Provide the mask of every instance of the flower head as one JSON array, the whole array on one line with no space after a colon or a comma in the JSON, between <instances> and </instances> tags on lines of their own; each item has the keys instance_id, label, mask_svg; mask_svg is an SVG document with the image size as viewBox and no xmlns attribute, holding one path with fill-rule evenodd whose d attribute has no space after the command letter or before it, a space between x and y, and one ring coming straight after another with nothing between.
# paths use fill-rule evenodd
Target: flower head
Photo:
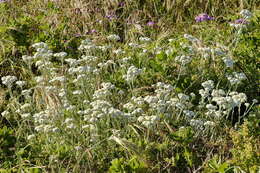
<instances>
[{"instance_id":1,"label":"flower head","mask_svg":"<svg viewBox=\"0 0 260 173\"><path fill-rule=\"evenodd\" d=\"M149 21L147 24L147 26L154 26L156 23L152 21Z\"/></svg>"},{"instance_id":2,"label":"flower head","mask_svg":"<svg viewBox=\"0 0 260 173\"><path fill-rule=\"evenodd\" d=\"M199 15L195 17L196 22L201 22L210 20L214 20L214 17L212 17L205 13L201 13L203 14L199 14Z\"/></svg>"}]
</instances>

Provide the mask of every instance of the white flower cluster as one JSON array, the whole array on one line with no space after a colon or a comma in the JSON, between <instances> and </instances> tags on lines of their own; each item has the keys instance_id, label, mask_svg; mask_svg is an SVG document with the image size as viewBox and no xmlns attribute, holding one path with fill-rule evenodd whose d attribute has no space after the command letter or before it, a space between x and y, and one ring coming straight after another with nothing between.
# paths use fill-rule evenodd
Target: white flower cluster
<instances>
[{"instance_id":1,"label":"white flower cluster","mask_svg":"<svg viewBox=\"0 0 260 173\"><path fill-rule=\"evenodd\" d=\"M16 81L16 83L20 88L24 88L22 87L24 86L28 83L25 81Z\"/></svg>"},{"instance_id":2,"label":"white flower cluster","mask_svg":"<svg viewBox=\"0 0 260 173\"><path fill-rule=\"evenodd\" d=\"M184 34L184 38L185 38L190 41L193 42L199 42L199 38L198 40L197 38L193 36L188 34Z\"/></svg>"},{"instance_id":3,"label":"white flower cluster","mask_svg":"<svg viewBox=\"0 0 260 173\"><path fill-rule=\"evenodd\" d=\"M202 97L202 102L200 103L204 103L206 97L207 99L208 97L208 104L205 105L207 112L205 113L209 118L216 119L220 119L226 116L236 107L240 107L243 102L244 104L247 100L247 96L243 93L239 93L234 91L229 93L227 93L222 89L214 89L214 85L213 81L209 80L201 84L204 88L199 91L199 92Z\"/></svg>"},{"instance_id":4,"label":"white flower cluster","mask_svg":"<svg viewBox=\"0 0 260 173\"><path fill-rule=\"evenodd\" d=\"M185 65L191 62L192 58L190 56L182 55L180 56L178 56L174 59L178 62L182 64L180 65Z\"/></svg>"},{"instance_id":5,"label":"white flower cluster","mask_svg":"<svg viewBox=\"0 0 260 173\"><path fill-rule=\"evenodd\" d=\"M231 58L227 57L223 57L222 59L226 66L226 67L231 68L233 67L234 63L234 62Z\"/></svg>"},{"instance_id":6,"label":"white flower cluster","mask_svg":"<svg viewBox=\"0 0 260 173\"><path fill-rule=\"evenodd\" d=\"M93 95L93 99L97 99L95 100L101 99L105 99L112 95L111 90L115 88L115 86L113 84L109 83L102 83L101 86L102 84L102 88L95 91Z\"/></svg>"},{"instance_id":7,"label":"white flower cluster","mask_svg":"<svg viewBox=\"0 0 260 173\"><path fill-rule=\"evenodd\" d=\"M129 66L129 68L126 75L123 76L123 77L128 83L133 82L136 78L136 77L142 73L142 69L139 69L132 65L130 68Z\"/></svg>"},{"instance_id":8,"label":"white flower cluster","mask_svg":"<svg viewBox=\"0 0 260 173\"><path fill-rule=\"evenodd\" d=\"M147 116L143 115L145 116L139 116L137 120L139 122L143 125L148 128L150 128L157 124L159 122L160 118L157 116L152 115L154 116Z\"/></svg>"},{"instance_id":9,"label":"white flower cluster","mask_svg":"<svg viewBox=\"0 0 260 173\"><path fill-rule=\"evenodd\" d=\"M1 78L3 84L7 86L9 88L11 88L13 84L17 79L17 77L15 76L11 76L7 75L9 76L5 76Z\"/></svg>"},{"instance_id":10,"label":"white flower cluster","mask_svg":"<svg viewBox=\"0 0 260 173\"><path fill-rule=\"evenodd\" d=\"M120 39L120 37L118 35L114 34L110 35L107 37L108 40L113 41L119 41Z\"/></svg>"},{"instance_id":11,"label":"white flower cluster","mask_svg":"<svg viewBox=\"0 0 260 173\"><path fill-rule=\"evenodd\" d=\"M78 50L83 51L87 53L90 53L98 49L101 49L101 47L96 46L91 40L87 39L86 40L82 40L81 43L81 44L78 48Z\"/></svg>"},{"instance_id":12,"label":"white flower cluster","mask_svg":"<svg viewBox=\"0 0 260 173\"><path fill-rule=\"evenodd\" d=\"M227 79L228 79L231 85L236 85L241 83L241 81L247 79L246 75L245 74L241 72L242 73L234 72L233 71L232 75L227 75Z\"/></svg>"},{"instance_id":13,"label":"white flower cluster","mask_svg":"<svg viewBox=\"0 0 260 173\"><path fill-rule=\"evenodd\" d=\"M209 80L204 82L203 81L202 85L204 88L205 89L201 89L200 88L199 93L202 97L203 98L205 98L209 96L210 95L210 91L214 88L214 82L211 80Z\"/></svg>"},{"instance_id":14,"label":"white flower cluster","mask_svg":"<svg viewBox=\"0 0 260 173\"><path fill-rule=\"evenodd\" d=\"M247 9L243 9L240 13L240 14L244 19L248 19L252 17L252 13L248 10Z\"/></svg>"},{"instance_id":15,"label":"white flower cluster","mask_svg":"<svg viewBox=\"0 0 260 173\"><path fill-rule=\"evenodd\" d=\"M141 37L140 36L139 41L146 43L151 41L151 38L145 37Z\"/></svg>"}]
</instances>

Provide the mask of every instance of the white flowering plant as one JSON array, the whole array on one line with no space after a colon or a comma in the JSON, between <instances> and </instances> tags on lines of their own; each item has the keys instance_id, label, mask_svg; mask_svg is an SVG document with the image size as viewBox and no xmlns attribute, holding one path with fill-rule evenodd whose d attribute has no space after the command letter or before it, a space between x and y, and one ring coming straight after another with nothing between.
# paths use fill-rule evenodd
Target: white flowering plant
<instances>
[{"instance_id":1,"label":"white flowering plant","mask_svg":"<svg viewBox=\"0 0 260 173\"><path fill-rule=\"evenodd\" d=\"M249 166L256 167L256 158L260 155L257 150L259 114L258 67L256 47L250 46L255 31L250 31L254 26L249 24L243 27L238 26L234 28L228 25L221 25L222 29L214 22L215 18L209 16L212 24L197 23L183 32L156 34L156 30L160 30L159 23L151 21L143 27L138 23L128 23L124 26L132 29L130 33L115 32L121 28L110 28L115 26L124 27L117 23L112 23L121 18L112 14L105 13L106 18L92 23L104 26L107 30L102 33L92 30L71 39L64 41L64 49L59 48L60 43L55 47L56 42L37 42L27 47L27 54L20 57L22 62L19 66L21 72L1 73L0 105L0 139L1 149L3 143L4 149L0 151L0 165L5 168L36 167L45 172L54 171L65 172L140 172L210 172L219 166L220 162L214 163L214 153L225 159L224 171L240 169L248 173ZM243 10L239 13L244 19L253 23L256 15L247 10ZM135 2L126 1L118 4L118 9L123 9ZM240 150L245 151L247 163L242 163ZM8 139L14 137L15 141L8 145ZM71 42L77 42L70 51ZM245 146L237 141L247 141ZM111 6L119 2L111 1ZM55 1L57 10L60 5ZM86 8L77 8L80 12ZM205 13L199 17L208 17ZM89 13L78 13L83 16ZM230 152L233 143L235 148ZM84 26L78 30L85 30ZM252 163L247 162L251 159Z\"/></svg>"}]
</instances>

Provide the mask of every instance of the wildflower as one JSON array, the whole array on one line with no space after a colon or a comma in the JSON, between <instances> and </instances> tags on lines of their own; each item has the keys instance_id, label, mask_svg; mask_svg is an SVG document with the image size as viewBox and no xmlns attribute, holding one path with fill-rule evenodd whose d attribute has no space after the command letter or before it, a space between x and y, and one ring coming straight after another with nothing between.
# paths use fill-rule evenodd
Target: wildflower
<instances>
[{"instance_id":1,"label":"wildflower","mask_svg":"<svg viewBox=\"0 0 260 173\"><path fill-rule=\"evenodd\" d=\"M226 66L226 67L230 68L228 67L232 68L234 63L234 62L231 58L225 57L222 58L222 59L224 62Z\"/></svg>"},{"instance_id":2,"label":"wildflower","mask_svg":"<svg viewBox=\"0 0 260 173\"><path fill-rule=\"evenodd\" d=\"M146 37L141 37L140 36L139 41L144 42L150 42L152 40L150 38Z\"/></svg>"},{"instance_id":3,"label":"wildflower","mask_svg":"<svg viewBox=\"0 0 260 173\"><path fill-rule=\"evenodd\" d=\"M214 82L211 80L207 80L209 81L206 81L201 84L205 89L212 90L214 87Z\"/></svg>"},{"instance_id":4,"label":"wildflower","mask_svg":"<svg viewBox=\"0 0 260 173\"><path fill-rule=\"evenodd\" d=\"M10 112L6 110L1 113L1 114L3 117L7 117L10 113Z\"/></svg>"},{"instance_id":5,"label":"wildflower","mask_svg":"<svg viewBox=\"0 0 260 173\"><path fill-rule=\"evenodd\" d=\"M210 127L214 127L215 125L215 123L211 121L206 121L204 124L204 126Z\"/></svg>"},{"instance_id":6,"label":"wildflower","mask_svg":"<svg viewBox=\"0 0 260 173\"><path fill-rule=\"evenodd\" d=\"M67 53L65 52L59 52L61 53L56 53L52 56L57 57L62 59L67 56Z\"/></svg>"},{"instance_id":7,"label":"wildflower","mask_svg":"<svg viewBox=\"0 0 260 173\"><path fill-rule=\"evenodd\" d=\"M25 81L16 81L16 84L20 87L22 88L25 84L26 85L27 82Z\"/></svg>"},{"instance_id":8,"label":"wildflower","mask_svg":"<svg viewBox=\"0 0 260 173\"><path fill-rule=\"evenodd\" d=\"M212 17L205 13L201 13L203 14L199 14L199 15L195 17L196 22L201 22L205 21L212 20L215 18L213 17Z\"/></svg>"},{"instance_id":9,"label":"wildflower","mask_svg":"<svg viewBox=\"0 0 260 173\"><path fill-rule=\"evenodd\" d=\"M193 42L198 42L199 40L193 36L188 34L184 34L184 38L185 38L190 41Z\"/></svg>"},{"instance_id":10,"label":"wildflower","mask_svg":"<svg viewBox=\"0 0 260 173\"><path fill-rule=\"evenodd\" d=\"M17 80L17 77L15 76L5 76L1 78L3 84L6 85L9 89L11 87L13 83Z\"/></svg>"},{"instance_id":11,"label":"wildflower","mask_svg":"<svg viewBox=\"0 0 260 173\"><path fill-rule=\"evenodd\" d=\"M31 116L31 114L29 113L23 113L25 114L21 114L22 119L23 118L27 118Z\"/></svg>"},{"instance_id":12,"label":"wildflower","mask_svg":"<svg viewBox=\"0 0 260 173\"><path fill-rule=\"evenodd\" d=\"M134 80L137 76L141 74L142 70L143 69L139 69L134 66L133 66L129 67L129 68L126 75L123 76L127 82L130 82Z\"/></svg>"},{"instance_id":13,"label":"wildflower","mask_svg":"<svg viewBox=\"0 0 260 173\"><path fill-rule=\"evenodd\" d=\"M118 35L114 34L110 35L107 37L108 40L113 41L119 41L120 39L120 37Z\"/></svg>"},{"instance_id":14,"label":"wildflower","mask_svg":"<svg viewBox=\"0 0 260 173\"><path fill-rule=\"evenodd\" d=\"M189 56L181 55L183 56L178 56L174 59L178 62L179 62L183 65L187 64L191 62L192 58Z\"/></svg>"},{"instance_id":15,"label":"wildflower","mask_svg":"<svg viewBox=\"0 0 260 173\"><path fill-rule=\"evenodd\" d=\"M150 20L147 24L147 26L154 26L155 24L155 22L151 21Z\"/></svg>"},{"instance_id":16,"label":"wildflower","mask_svg":"<svg viewBox=\"0 0 260 173\"><path fill-rule=\"evenodd\" d=\"M27 139L27 140L31 140L35 138L35 136L36 135L32 134L28 136Z\"/></svg>"},{"instance_id":17,"label":"wildflower","mask_svg":"<svg viewBox=\"0 0 260 173\"><path fill-rule=\"evenodd\" d=\"M25 110L31 107L32 106L28 103L26 103L20 107L22 110Z\"/></svg>"},{"instance_id":18,"label":"wildflower","mask_svg":"<svg viewBox=\"0 0 260 173\"><path fill-rule=\"evenodd\" d=\"M183 112L188 118L192 118L196 115L195 114L193 111L185 110Z\"/></svg>"},{"instance_id":19,"label":"wildflower","mask_svg":"<svg viewBox=\"0 0 260 173\"><path fill-rule=\"evenodd\" d=\"M179 92L178 97L181 101L185 101L189 100L189 96L182 93L180 93Z\"/></svg>"},{"instance_id":20,"label":"wildflower","mask_svg":"<svg viewBox=\"0 0 260 173\"><path fill-rule=\"evenodd\" d=\"M252 13L248 10L244 9L240 12L240 14L243 18L247 19L252 17Z\"/></svg>"},{"instance_id":21,"label":"wildflower","mask_svg":"<svg viewBox=\"0 0 260 173\"><path fill-rule=\"evenodd\" d=\"M246 27L247 23L248 25L249 23L246 19L240 18L242 19L238 19L230 23L230 26L235 27L235 28Z\"/></svg>"}]
</instances>

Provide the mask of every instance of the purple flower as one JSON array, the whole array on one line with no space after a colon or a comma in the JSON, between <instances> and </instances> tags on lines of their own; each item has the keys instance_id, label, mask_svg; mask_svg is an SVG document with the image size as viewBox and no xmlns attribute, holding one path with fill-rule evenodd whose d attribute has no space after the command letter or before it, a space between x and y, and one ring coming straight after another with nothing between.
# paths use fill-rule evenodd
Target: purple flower
<instances>
[{"instance_id":1,"label":"purple flower","mask_svg":"<svg viewBox=\"0 0 260 173\"><path fill-rule=\"evenodd\" d=\"M120 2L119 5L121 7L125 6L125 2Z\"/></svg>"},{"instance_id":2,"label":"purple flower","mask_svg":"<svg viewBox=\"0 0 260 173\"><path fill-rule=\"evenodd\" d=\"M147 26L154 26L155 24L155 22L151 21L150 20L147 24Z\"/></svg>"},{"instance_id":3,"label":"purple flower","mask_svg":"<svg viewBox=\"0 0 260 173\"><path fill-rule=\"evenodd\" d=\"M0 0L0 3L3 3L9 1L7 0Z\"/></svg>"},{"instance_id":4,"label":"purple flower","mask_svg":"<svg viewBox=\"0 0 260 173\"><path fill-rule=\"evenodd\" d=\"M250 23L246 20L242 18L240 19L238 19L234 21L234 24L248 24Z\"/></svg>"},{"instance_id":5,"label":"purple flower","mask_svg":"<svg viewBox=\"0 0 260 173\"><path fill-rule=\"evenodd\" d=\"M201 13L203 14L200 14L196 17L195 18L196 22L201 22L210 20L214 20L214 17L212 17L205 13Z\"/></svg>"},{"instance_id":6,"label":"purple flower","mask_svg":"<svg viewBox=\"0 0 260 173\"><path fill-rule=\"evenodd\" d=\"M115 15L111 14L104 16L110 20L115 19L117 17Z\"/></svg>"},{"instance_id":7,"label":"purple flower","mask_svg":"<svg viewBox=\"0 0 260 173\"><path fill-rule=\"evenodd\" d=\"M91 29L93 30L89 30L86 34L93 34L97 32L95 29Z\"/></svg>"},{"instance_id":8,"label":"purple flower","mask_svg":"<svg viewBox=\"0 0 260 173\"><path fill-rule=\"evenodd\" d=\"M81 34L77 33L72 36L76 37L81 37Z\"/></svg>"}]
</instances>

